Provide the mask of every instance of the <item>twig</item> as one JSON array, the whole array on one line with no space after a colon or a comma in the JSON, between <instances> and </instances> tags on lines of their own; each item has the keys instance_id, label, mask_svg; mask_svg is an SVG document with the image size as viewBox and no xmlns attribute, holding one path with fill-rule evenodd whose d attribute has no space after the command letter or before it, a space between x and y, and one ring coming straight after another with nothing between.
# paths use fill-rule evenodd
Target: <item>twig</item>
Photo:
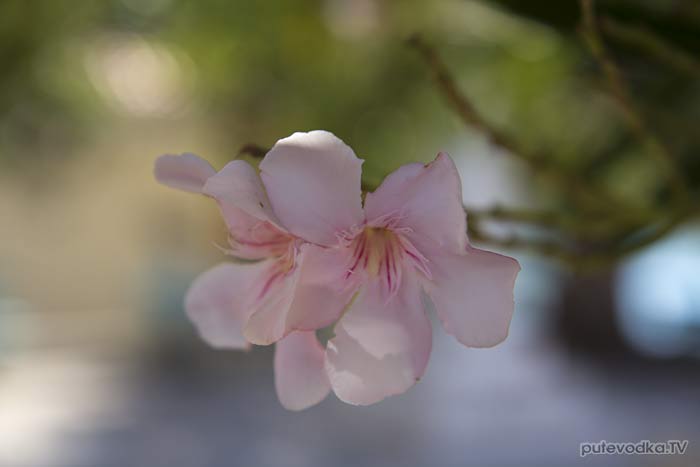
<instances>
[{"instance_id":1,"label":"twig","mask_svg":"<svg viewBox=\"0 0 700 467\"><path fill-rule=\"evenodd\" d=\"M589 241L596 241L602 238L608 238L612 235L618 235L637 229L645 224L652 215L647 212L630 211L630 215L620 214L614 216L594 214L585 215L581 213L577 216L573 216L564 212L549 210L540 210L509 208L496 205L486 209L476 209L465 206L465 211L469 219L487 220L529 225L566 236L571 238Z\"/></svg>"},{"instance_id":2,"label":"twig","mask_svg":"<svg viewBox=\"0 0 700 467\"><path fill-rule=\"evenodd\" d=\"M267 153L270 149L251 143L249 143L242 146L237 153L236 158L240 157L244 155L248 155L255 158L263 158Z\"/></svg>"},{"instance_id":3,"label":"twig","mask_svg":"<svg viewBox=\"0 0 700 467\"><path fill-rule=\"evenodd\" d=\"M625 25L616 21L609 17L605 17L600 20L601 27L604 33L617 41L633 47L646 53L651 57L664 64L679 71L690 74L700 78L700 62L696 58L671 44L644 27L639 26Z\"/></svg>"},{"instance_id":4,"label":"twig","mask_svg":"<svg viewBox=\"0 0 700 467\"><path fill-rule=\"evenodd\" d=\"M518 249L557 259L572 266L577 263L578 257L575 252L571 251L560 244L556 242L511 236L503 238L495 237L483 231L477 218L472 217L468 223L468 234L471 241L479 242L506 249Z\"/></svg>"},{"instance_id":5,"label":"twig","mask_svg":"<svg viewBox=\"0 0 700 467\"><path fill-rule=\"evenodd\" d=\"M590 269L609 265L630 254L651 244L667 234L679 224L698 212L698 208L692 205L686 183L670 151L649 129L639 109L635 106L621 72L606 49L596 25L592 0L580 0L583 17L582 32L605 77L612 97L618 105L634 138L644 144L648 144L662 169L675 196L665 206L650 208L630 206L607 193L600 193L591 181L555 165L550 157L524 150L517 142L489 124L478 112L468 97L459 90L449 70L436 51L418 35L412 37L408 44L418 51L432 72L439 90L465 124L483 133L491 143L506 150L509 154L522 160L536 173L546 175L565 193L571 196L573 211L543 211L506 208L498 206L481 210L465 208L468 213L468 234L472 240L504 248L517 248L554 258L576 269ZM546 239L517 236L498 237L482 229L483 221L497 221L531 225L546 229L555 235Z\"/></svg>"},{"instance_id":6,"label":"twig","mask_svg":"<svg viewBox=\"0 0 700 467\"><path fill-rule=\"evenodd\" d=\"M578 178L574 174L568 173L561 168L552 166L551 159L540 153L530 153L519 146L516 142L484 120L467 97L460 91L447 67L435 49L430 45L419 35L415 34L409 38L408 45L417 50L432 71L436 82L445 99L454 109L466 125L479 131L485 135L491 143L505 150L513 156L522 160L532 168L534 172L541 174L550 179L566 192L570 193L577 202L586 204L590 200L608 207L612 201L599 193L594 193Z\"/></svg>"},{"instance_id":7,"label":"twig","mask_svg":"<svg viewBox=\"0 0 700 467\"><path fill-rule=\"evenodd\" d=\"M555 211L542 211L526 209L510 208L497 205L490 208L484 209L465 207L465 210L470 217L476 216L482 218L487 218L495 220L533 224L555 227L561 226L562 222L561 215Z\"/></svg>"},{"instance_id":8,"label":"twig","mask_svg":"<svg viewBox=\"0 0 700 467\"><path fill-rule=\"evenodd\" d=\"M587 43L592 54L600 66L607 81L610 93L618 105L629 127L642 143L648 143L668 179L673 193L679 198L685 198L687 194L686 183L677 166L674 157L665 145L651 132L631 98L626 84L619 69L607 50L598 30L593 7L593 0L580 0L582 15L581 32Z\"/></svg>"},{"instance_id":9,"label":"twig","mask_svg":"<svg viewBox=\"0 0 700 467\"><path fill-rule=\"evenodd\" d=\"M623 258L648 246L665 236L697 212L689 206L674 213L665 220L652 227L647 226L643 227L644 232L639 232L639 228L626 234L629 241L613 245L584 246L575 244L568 246L558 242L513 236L502 238L493 236L483 231L480 226L481 219L471 216L468 226L468 233L471 239L475 241L506 249L517 249L528 251L558 260L577 270L590 270L611 265Z\"/></svg>"}]
</instances>

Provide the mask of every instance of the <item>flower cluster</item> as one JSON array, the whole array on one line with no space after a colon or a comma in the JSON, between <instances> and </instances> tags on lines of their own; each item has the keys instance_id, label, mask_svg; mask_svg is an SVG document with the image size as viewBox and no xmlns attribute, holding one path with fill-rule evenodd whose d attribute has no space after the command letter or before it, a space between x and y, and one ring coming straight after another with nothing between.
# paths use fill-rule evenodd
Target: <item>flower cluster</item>
<instances>
[{"instance_id":1,"label":"flower cluster","mask_svg":"<svg viewBox=\"0 0 700 467\"><path fill-rule=\"evenodd\" d=\"M467 347L492 347L506 338L513 310L513 285L520 266L515 259L470 247L466 232L466 219L461 203L461 179L450 157L442 152L430 164L407 164L388 176L377 190L361 197L361 161L347 145L327 131L294 134L277 142L260 163L259 172L246 162L236 159L217 172L205 161L191 154L161 156L155 163L155 179L168 186L205 195L217 201L228 229L231 256L252 261L223 263L196 278L185 298L186 311L203 338L214 347L239 348L276 343L274 363L275 385L282 405L296 411L319 403L332 390L342 401L366 406L407 390L424 374L431 350L432 331L425 307L433 307L445 330ZM334 334L323 347L315 332L331 326Z\"/></svg>"}]
</instances>

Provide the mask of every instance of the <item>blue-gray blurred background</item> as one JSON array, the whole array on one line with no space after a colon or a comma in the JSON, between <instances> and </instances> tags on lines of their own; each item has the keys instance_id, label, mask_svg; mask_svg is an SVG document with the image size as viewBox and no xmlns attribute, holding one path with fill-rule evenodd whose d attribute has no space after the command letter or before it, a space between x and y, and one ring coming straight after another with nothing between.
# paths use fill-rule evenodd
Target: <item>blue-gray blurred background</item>
<instances>
[{"instance_id":1,"label":"blue-gray blurred background","mask_svg":"<svg viewBox=\"0 0 700 467\"><path fill-rule=\"evenodd\" d=\"M690 466L700 465L700 223L690 214L644 246L585 270L546 254L552 250L506 241L479 244L517 257L523 268L516 285L516 310L509 339L492 350L465 349L435 326L434 349L426 377L409 392L371 407L351 407L332 397L302 413L287 412L277 403L272 378L272 349L258 347L247 353L213 351L200 342L182 312L182 296L193 277L224 258L214 244L224 242L225 232L215 206L206 199L169 190L152 181L152 160L162 153L195 152L221 168L246 143L266 147L297 130L332 130L365 159L365 182L371 186L405 162L431 160L440 149L451 153L462 175L465 206L480 212L498 207L555 211L574 232L597 219L596 211L579 212L548 179L459 120L432 79L430 68L405 39L418 32L437 49L483 119L527 148L545 148L561 171L580 177L594 189L664 215L672 204L654 161L627 127L580 32L580 14L576 1L437 1L339 0L289 1L103 0L99 1L1 0L0 5L0 465L4 467L365 466ZM696 203L700 177L698 125L700 118L700 4L694 0L600 0L600 13L662 42L643 43L618 34L603 35L652 131L671 146ZM690 440L684 456L601 456L579 459L579 443L590 441ZM500 240L518 234L550 239L532 227L493 222L484 228ZM594 251L614 251L630 239L609 235Z\"/></svg>"}]
</instances>

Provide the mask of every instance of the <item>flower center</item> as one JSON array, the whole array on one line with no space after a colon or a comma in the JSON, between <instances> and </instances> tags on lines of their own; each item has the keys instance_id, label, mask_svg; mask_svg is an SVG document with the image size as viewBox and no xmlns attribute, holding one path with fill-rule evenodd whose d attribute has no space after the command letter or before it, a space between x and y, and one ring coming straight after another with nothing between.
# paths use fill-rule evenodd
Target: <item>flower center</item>
<instances>
[{"instance_id":1,"label":"flower center","mask_svg":"<svg viewBox=\"0 0 700 467\"><path fill-rule=\"evenodd\" d=\"M289 235L280 231L268 222L261 221L251 225L236 225L229 228L229 239L230 251L233 256L245 259L257 259L287 255L290 245L294 239Z\"/></svg>"},{"instance_id":2,"label":"flower center","mask_svg":"<svg viewBox=\"0 0 700 467\"><path fill-rule=\"evenodd\" d=\"M380 280L387 291L391 295L395 294L400 286L404 267L410 264L430 278L430 273L427 267L427 259L417 251L404 235L391 229L383 227L365 227L352 241L350 248L352 252L345 278L348 279L354 276L360 271L364 271L370 280Z\"/></svg>"},{"instance_id":3,"label":"flower center","mask_svg":"<svg viewBox=\"0 0 700 467\"><path fill-rule=\"evenodd\" d=\"M273 284L282 279L296 266L297 245L295 241L288 241L286 247L285 253L276 258L276 259L267 270L265 279L258 295L259 300L265 296Z\"/></svg>"},{"instance_id":4,"label":"flower center","mask_svg":"<svg viewBox=\"0 0 700 467\"><path fill-rule=\"evenodd\" d=\"M395 234L389 230L384 228L367 228L363 233L364 246L358 242L358 248L364 247L364 251L358 255L358 262L361 258L365 269L372 277L376 277L381 272L387 273L390 279L392 274L397 268L397 264L400 259L401 253L400 244L399 240Z\"/></svg>"}]
</instances>

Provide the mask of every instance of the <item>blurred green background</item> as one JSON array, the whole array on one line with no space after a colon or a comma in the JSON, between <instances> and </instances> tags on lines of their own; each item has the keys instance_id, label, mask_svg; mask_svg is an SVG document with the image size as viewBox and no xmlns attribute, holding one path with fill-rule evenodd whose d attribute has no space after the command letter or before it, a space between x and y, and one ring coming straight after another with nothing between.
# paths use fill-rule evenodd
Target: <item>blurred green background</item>
<instances>
[{"instance_id":1,"label":"blurred green background","mask_svg":"<svg viewBox=\"0 0 700 467\"><path fill-rule=\"evenodd\" d=\"M589 41L577 1L439 0L196 1L192 0L1 0L0 5L0 466L371 465L568 465L577 463L579 442L690 439L686 456L645 458L646 465L696 465L699 459L700 233L697 222L700 175L700 3L695 0L600 0L596 5L597 31L630 99L621 103ZM409 393L369 408L351 408L331 398L303 414L286 413L277 404L272 383L270 348L247 353L213 352L200 343L182 314L182 295L195 274L224 259L213 243L223 243L226 234L215 207L202 198L169 191L152 180L152 161L162 153L195 152L220 168L246 145L270 146L293 131L332 130L364 159L364 182L373 187L402 163L431 160L442 149L452 154L462 175L474 242L516 256L523 266L516 290L516 313L510 340L490 352L468 350L440 335L426 378ZM417 32L447 66L450 76L486 128L465 124L433 75L435 70L406 40ZM639 465L636 457L605 457L599 465ZM503 146L493 132L513 143Z\"/></svg>"}]
</instances>

